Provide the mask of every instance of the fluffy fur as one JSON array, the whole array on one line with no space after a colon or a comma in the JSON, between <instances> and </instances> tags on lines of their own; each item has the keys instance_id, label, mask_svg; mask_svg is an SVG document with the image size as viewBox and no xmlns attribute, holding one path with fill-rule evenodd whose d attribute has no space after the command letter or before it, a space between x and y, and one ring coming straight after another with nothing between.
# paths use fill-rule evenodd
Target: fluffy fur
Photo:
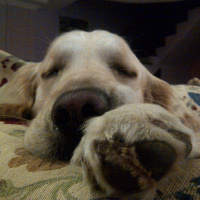
<instances>
[{"instance_id":1,"label":"fluffy fur","mask_svg":"<svg viewBox=\"0 0 200 200\"><path fill-rule=\"evenodd\" d=\"M1 94L7 93L10 84L16 86L15 104L0 104L0 118L17 117L23 118L32 117L33 119L25 135L24 144L28 151L37 156L50 159L71 159L72 163L80 165L84 168L84 176L87 183L93 187L99 187L111 194L117 194L124 198L137 199L153 199L157 185L167 177L178 171L181 164L186 158L198 156L199 152L196 143L200 128L200 121L194 118L176 96L175 90L167 83L151 75L139 61L124 40L118 36L105 31L96 31L91 32L73 31L62 35L53 41L42 63L31 63L19 69L12 82L4 86L1 90ZM76 109L81 106L79 101L86 100L90 101L98 107L103 105L103 111L98 111L98 116L93 115L85 118L78 128L79 135L74 131L61 130L64 122L59 125L60 120L57 109L61 105L65 107L74 98L76 102ZM177 113L174 109L178 104L181 111ZM56 114L52 114L56 106ZM88 100L87 94L91 97ZM77 100L80 95L81 99Z\"/></svg>"}]
</instances>

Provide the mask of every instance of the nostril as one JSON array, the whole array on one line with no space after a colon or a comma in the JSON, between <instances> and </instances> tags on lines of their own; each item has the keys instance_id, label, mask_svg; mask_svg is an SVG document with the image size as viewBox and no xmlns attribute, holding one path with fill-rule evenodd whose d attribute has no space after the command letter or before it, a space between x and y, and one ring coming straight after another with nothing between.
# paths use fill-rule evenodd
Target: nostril
<instances>
[{"instance_id":1,"label":"nostril","mask_svg":"<svg viewBox=\"0 0 200 200\"><path fill-rule=\"evenodd\" d=\"M57 128L58 126L60 130L63 131L64 131L70 122L70 113L64 108L58 108L54 113L52 116L53 121Z\"/></svg>"},{"instance_id":2,"label":"nostril","mask_svg":"<svg viewBox=\"0 0 200 200\"><path fill-rule=\"evenodd\" d=\"M61 119L63 119L67 122L71 121L70 120L70 113L65 109L63 108L58 111L60 114Z\"/></svg>"},{"instance_id":3,"label":"nostril","mask_svg":"<svg viewBox=\"0 0 200 200\"><path fill-rule=\"evenodd\" d=\"M96 113L93 105L89 104L86 104L82 107L81 112L81 116L86 119L96 115L98 115L98 113Z\"/></svg>"},{"instance_id":4,"label":"nostril","mask_svg":"<svg viewBox=\"0 0 200 200\"><path fill-rule=\"evenodd\" d=\"M90 100L92 101L87 102L82 106L81 111L81 116L83 119L87 119L91 117L102 115L103 113L107 111L107 106L106 108L105 103L99 100L100 101L96 100L94 101Z\"/></svg>"}]
</instances>

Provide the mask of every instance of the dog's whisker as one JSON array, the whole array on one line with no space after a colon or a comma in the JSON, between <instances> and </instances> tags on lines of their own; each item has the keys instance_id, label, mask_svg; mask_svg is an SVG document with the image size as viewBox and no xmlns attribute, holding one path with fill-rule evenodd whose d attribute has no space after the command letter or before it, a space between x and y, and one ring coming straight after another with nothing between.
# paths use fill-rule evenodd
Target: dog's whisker
<instances>
[{"instance_id":1,"label":"dog's whisker","mask_svg":"<svg viewBox=\"0 0 200 200\"><path fill-rule=\"evenodd\" d=\"M47 41L49 45L51 42L51 41L47 35L40 29L38 28L39 29L35 29L42 34L46 40L46 43Z\"/></svg>"},{"instance_id":2,"label":"dog's whisker","mask_svg":"<svg viewBox=\"0 0 200 200\"><path fill-rule=\"evenodd\" d=\"M136 36L132 35L129 37L127 37L125 38L128 43L131 44L133 44L131 43L137 40L137 39L143 35L143 33L141 33L137 35Z\"/></svg>"}]
</instances>

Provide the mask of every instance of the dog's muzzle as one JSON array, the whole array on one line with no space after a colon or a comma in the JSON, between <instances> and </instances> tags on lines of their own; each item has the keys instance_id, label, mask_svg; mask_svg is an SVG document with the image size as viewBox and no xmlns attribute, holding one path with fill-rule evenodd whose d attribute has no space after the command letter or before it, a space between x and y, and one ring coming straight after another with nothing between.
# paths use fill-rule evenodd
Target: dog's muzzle
<instances>
[{"instance_id":1,"label":"dog's muzzle","mask_svg":"<svg viewBox=\"0 0 200 200\"><path fill-rule=\"evenodd\" d=\"M60 140L61 145L58 145L62 151L58 150L58 154L62 154L61 158L65 157L65 159L69 159L75 148L79 142L82 136L82 133L80 129L82 124L88 119L95 116L99 116L105 113L108 109L108 98L107 94L99 90L91 88L86 89L81 89L64 93L58 98L54 104L52 109L51 116L54 126L58 131L60 135Z\"/></svg>"}]
</instances>

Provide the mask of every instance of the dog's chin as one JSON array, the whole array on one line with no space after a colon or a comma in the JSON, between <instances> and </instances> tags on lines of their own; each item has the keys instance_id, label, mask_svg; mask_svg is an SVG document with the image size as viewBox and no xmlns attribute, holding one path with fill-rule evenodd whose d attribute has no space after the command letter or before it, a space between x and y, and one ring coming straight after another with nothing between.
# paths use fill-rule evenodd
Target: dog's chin
<instances>
[{"instance_id":1,"label":"dog's chin","mask_svg":"<svg viewBox=\"0 0 200 200\"><path fill-rule=\"evenodd\" d=\"M59 131L58 129L56 130L52 127L48 127L48 129L43 129L44 131L42 135L40 131L39 132L36 126L37 124L32 125L27 131L25 135L24 141L24 145L27 151L31 152L30 153L47 161L58 161L56 160L70 161L74 151L79 144L83 136L83 132L81 130L66 132L64 133Z\"/></svg>"}]
</instances>

